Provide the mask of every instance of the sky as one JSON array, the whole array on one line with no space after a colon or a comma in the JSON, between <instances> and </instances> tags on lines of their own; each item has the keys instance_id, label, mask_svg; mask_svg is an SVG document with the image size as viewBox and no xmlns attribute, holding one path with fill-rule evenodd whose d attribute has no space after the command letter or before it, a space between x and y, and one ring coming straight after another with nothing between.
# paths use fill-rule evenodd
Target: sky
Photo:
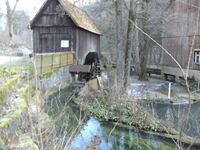
<instances>
[{"instance_id":1,"label":"sky","mask_svg":"<svg viewBox=\"0 0 200 150\"><path fill-rule=\"evenodd\" d=\"M46 0L19 0L19 2L16 9L19 10L23 10L32 18L39 8L43 3ZM6 8L4 0L0 0L0 12L4 12L4 13L6 12ZM10 3L13 8L15 1L15 0L10 0Z\"/></svg>"},{"instance_id":2,"label":"sky","mask_svg":"<svg viewBox=\"0 0 200 150\"><path fill-rule=\"evenodd\" d=\"M42 5L46 0L19 0L19 2L17 6L17 10L24 10L30 17L32 19ZM0 12L6 13L6 8L4 0L0 0ZM83 3L87 4L91 2L93 2L96 0L79 0ZM9 0L12 7L14 6L16 0ZM73 2L76 0L70 0L69 1Z\"/></svg>"},{"instance_id":3,"label":"sky","mask_svg":"<svg viewBox=\"0 0 200 150\"><path fill-rule=\"evenodd\" d=\"M46 0L19 0L19 2L17 6L16 10L23 10L27 13L26 14L30 17L31 21L41 7ZM6 11L5 0L0 0L0 13L2 13L6 14ZM87 5L96 1L98 0L80 0L78 1L80 2L75 4L82 5ZM5 18L0 18L0 29L5 30L6 24L6 18L4 17ZM13 8L16 1L17 0L9 0L11 7ZM73 1L77 1L77 0L68 0L71 1L73 3L75 2Z\"/></svg>"}]
</instances>

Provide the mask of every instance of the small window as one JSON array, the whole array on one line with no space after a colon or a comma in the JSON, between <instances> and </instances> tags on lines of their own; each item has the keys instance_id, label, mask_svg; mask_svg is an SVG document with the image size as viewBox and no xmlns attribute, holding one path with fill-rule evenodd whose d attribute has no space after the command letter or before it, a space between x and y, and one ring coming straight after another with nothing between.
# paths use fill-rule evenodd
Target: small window
<instances>
[{"instance_id":1,"label":"small window","mask_svg":"<svg viewBox=\"0 0 200 150\"><path fill-rule=\"evenodd\" d=\"M200 64L200 49L196 50L194 52L194 61L196 64Z\"/></svg>"},{"instance_id":2,"label":"small window","mask_svg":"<svg viewBox=\"0 0 200 150\"><path fill-rule=\"evenodd\" d=\"M61 48L69 48L69 40L61 40Z\"/></svg>"}]
</instances>

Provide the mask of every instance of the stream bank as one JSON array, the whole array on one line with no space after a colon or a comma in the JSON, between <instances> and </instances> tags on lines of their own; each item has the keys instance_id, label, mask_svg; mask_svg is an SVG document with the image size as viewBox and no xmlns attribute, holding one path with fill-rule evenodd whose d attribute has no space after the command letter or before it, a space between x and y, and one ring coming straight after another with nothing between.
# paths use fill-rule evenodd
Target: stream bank
<instances>
[{"instance_id":1,"label":"stream bank","mask_svg":"<svg viewBox=\"0 0 200 150\"><path fill-rule=\"evenodd\" d=\"M137 150L141 150L150 148L159 150L173 150L177 149L176 145L170 140L152 134L148 134L144 132L140 132L137 128L133 129L128 128L128 126L124 126L116 125L111 122L107 121L100 121L101 119L97 119L89 112L84 110L80 107L74 103L74 101L69 102L68 100L74 89L73 87L67 87L55 93L49 97L46 106L46 110L51 118L56 120L55 127L57 131L57 138L65 137L66 139L64 143L68 143L65 148L65 150L87 150L92 147L96 147L96 149L105 150L119 149L124 150L128 149ZM80 119L85 117L85 113L88 117L83 121L81 126L79 126L79 121L83 119ZM71 140L69 143L67 142L71 136ZM192 150L198 150L193 148ZM70 133L75 133L73 135Z\"/></svg>"},{"instance_id":2,"label":"stream bank","mask_svg":"<svg viewBox=\"0 0 200 150\"><path fill-rule=\"evenodd\" d=\"M119 98L119 96L116 91L115 93L115 97L110 91L106 92L101 92L93 93L93 91L87 92L83 89L84 92L79 92L82 93L90 93L89 95L79 96L74 102L91 115L98 119L98 120L110 122L115 122L118 126L121 125L123 126L135 128L141 131L166 138L168 139L172 139L178 142L178 141L184 145L185 144L186 146L191 144L194 145L200 145L200 139L186 135L186 134L182 133L181 139L180 137L179 130L175 129L174 125L169 122L156 118L143 107L135 101L131 101L129 97L123 96ZM98 96L93 96L93 95L97 95Z\"/></svg>"},{"instance_id":3,"label":"stream bank","mask_svg":"<svg viewBox=\"0 0 200 150\"><path fill-rule=\"evenodd\" d=\"M123 150L127 149L140 150L146 149L169 150L174 150L178 148L172 139L174 134L177 138L178 131L173 128L174 126L168 122L163 121L154 116L148 111L138 105L132 105L135 103L128 101L119 101L116 97L112 97L112 92L105 92L103 97L101 92L88 91L88 89L82 90L74 101L69 102L74 91L75 87L70 85L70 86L53 93L50 97L47 98L45 106L46 106L45 111L54 123L54 130L57 132L51 136L57 139L57 144L65 145L65 150L85 150L89 147L95 147L101 150L121 149ZM184 142L189 143L195 139L193 138L189 138L185 136ZM200 146L192 146L190 150L198 150ZM108 99L108 94L112 99L117 103L114 103ZM170 131L172 136L166 135L166 131ZM155 134L158 132L165 135ZM187 149L188 144L183 146ZM89 116L84 119L85 115ZM138 116L135 115L136 112ZM162 130L165 129L165 132ZM123 96L121 100L123 100Z\"/></svg>"}]
</instances>

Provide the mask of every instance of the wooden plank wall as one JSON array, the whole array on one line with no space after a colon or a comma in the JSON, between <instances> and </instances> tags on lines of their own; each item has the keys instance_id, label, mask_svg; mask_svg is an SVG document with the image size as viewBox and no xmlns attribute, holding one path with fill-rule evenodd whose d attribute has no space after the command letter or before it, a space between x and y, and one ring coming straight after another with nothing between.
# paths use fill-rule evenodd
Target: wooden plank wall
<instances>
[{"instance_id":1,"label":"wooden plank wall","mask_svg":"<svg viewBox=\"0 0 200 150\"><path fill-rule=\"evenodd\" d=\"M57 28L53 27L47 28L39 27L41 28L35 28L33 34L34 44L33 42L34 48L34 52L37 53L59 52L70 51L75 51L76 49L76 37L75 39L76 29L73 27L61 27ZM70 43L69 48L61 48L61 40L69 40Z\"/></svg>"},{"instance_id":2,"label":"wooden plank wall","mask_svg":"<svg viewBox=\"0 0 200 150\"><path fill-rule=\"evenodd\" d=\"M36 27L40 27L57 26L71 26L69 27L75 26L75 25L71 18L66 14L67 15L61 14L60 13L58 9L59 7L62 8L58 1L56 0L52 0L48 5L47 3L47 7L43 10L40 13L39 17L36 21L33 26Z\"/></svg>"},{"instance_id":3,"label":"wooden plank wall","mask_svg":"<svg viewBox=\"0 0 200 150\"><path fill-rule=\"evenodd\" d=\"M170 7L168 11L172 13L168 16L173 16L173 19L166 24L163 25L163 29L164 29L162 37L162 44L177 60L181 65L183 68L187 68L187 66L189 58L189 52L191 48L192 39L194 38L195 30L197 30L197 37L193 49L198 48L200 48L200 41L199 37L200 33L200 27L196 26L197 22L196 21L197 19L198 9L191 6L198 6L198 0L182 0L180 1L174 1ZM165 66L174 67L178 67L175 63L167 54L163 53L163 61L162 65ZM191 63L190 69L199 70L200 70L200 69L199 65L196 65L195 66L193 56L194 58L194 54L192 54ZM200 21L199 24L200 26Z\"/></svg>"},{"instance_id":4,"label":"wooden plank wall","mask_svg":"<svg viewBox=\"0 0 200 150\"><path fill-rule=\"evenodd\" d=\"M100 36L87 31L82 29L78 28L76 34L77 32L77 49L76 47L77 51L77 58L79 62L83 63L85 57L87 53L92 51L94 52L98 52L96 53L100 54Z\"/></svg>"},{"instance_id":5,"label":"wooden plank wall","mask_svg":"<svg viewBox=\"0 0 200 150\"><path fill-rule=\"evenodd\" d=\"M162 59L163 61L162 52L163 50L156 44L152 41L150 40L149 39L147 48L148 53L148 57L147 62L149 68L159 68L161 67ZM157 42L161 44L161 38L154 38Z\"/></svg>"},{"instance_id":6,"label":"wooden plank wall","mask_svg":"<svg viewBox=\"0 0 200 150\"><path fill-rule=\"evenodd\" d=\"M67 15L60 15L57 9L57 8L61 6L57 0L53 0L39 13L41 13L39 18L34 22L33 27L33 42L34 52L37 53L46 53L70 51L74 51L76 48L76 40L75 36L76 34L75 32L76 26L73 22L71 18L66 14ZM61 48L61 40L69 40L70 42L70 47L68 48Z\"/></svg>"},{"instance_id":7,"label":"wooden plank wall","mask_svg":"<svg viewBox=\"0 0 200 150\"><path fill-rule=\"evenodd\" d=\"M163 47L167 49L172 55L180 64L184 69L187 65L189 53L188 48L188 37L171 37L169 38L162 38L162 43ZM162 65L172 67L177 67L177 65L173 60L172 58L167 55L167 54L163 52L163 61Z\"/></svg>"},{"instance_id":8,"label":"wooden plank wall","mask_svg":"<svg viewBox=\"0 0 200 150\"><path fill-rule=\"evenodd\" d=\"M195 36L195 39L194 36L190 36L189 39L189 49L191 49L193 43L193 49L192 47L193 50L198 49L200 49L200 36ZM192 55L191 62L191 66L190 67L195 70L200 70L200 65L199 64L195 64L194 61L194 52Z\"/></svg>"},{"instance_id":9,"label":"wooden plank wall","mask_svg":"<svg viewBox=\"0 0 200 150\"><path fill-rule=\"evenodd\" d=\"M49 53L53 53L68 52L72 51L76 52L76 57L79 62L82 63L84 62L84 59L88 52L95 51L99 53L100 55L100 36L80 28L75 25L71 18L67 15L61 16L57 10L56 8L60 7L59 1L55 0L51 0L46 6L40 13L39 17L38 18L35 22L33 26L33 37L34 53L36 54ZM69 48L61 48L61 40L69 40L70 44Z\"/></svg>"}]
</instances>

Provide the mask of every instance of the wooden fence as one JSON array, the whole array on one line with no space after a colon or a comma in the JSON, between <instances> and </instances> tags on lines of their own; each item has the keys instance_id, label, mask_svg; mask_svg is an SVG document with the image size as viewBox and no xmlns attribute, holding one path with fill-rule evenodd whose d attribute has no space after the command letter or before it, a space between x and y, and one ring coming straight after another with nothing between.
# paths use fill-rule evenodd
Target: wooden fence
<instances>
[{"instance_id":1,"label":"wooden fence","mask_svg":"<svg viewBox=\"0 0 200 150\"><path fill-rule=\"evenodd\" d=\"M39 75L44 74L53 70L59 68L69 65L75 64L75 52L61 52L57 53L49 53L35 54L34 57L34 63L36 71L37 74Z\"/></svg>"}]
</instances>

